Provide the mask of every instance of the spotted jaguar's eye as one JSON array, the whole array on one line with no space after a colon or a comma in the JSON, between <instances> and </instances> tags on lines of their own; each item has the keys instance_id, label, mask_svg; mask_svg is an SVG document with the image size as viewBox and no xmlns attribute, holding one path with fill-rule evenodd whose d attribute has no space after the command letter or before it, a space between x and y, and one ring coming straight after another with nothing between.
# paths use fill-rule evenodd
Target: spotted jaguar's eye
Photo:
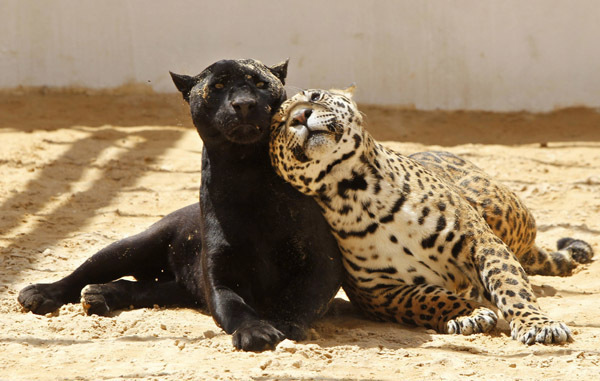
<instances>
[{"instance_id":1,"label":"spotted jaguar's eye","mask_svg":"<svg viewBox=\"0 0 600 381\"><path fill-rule=\"evenodd\" d=\"M225 88L223 87L225 86L221 83L218 83L214 85L214 88L219 89Z\"/></svg>"},{"instance_id":2,"label":"spotted jaguar's eye","mask_svg":"<svg viewBox=\"0 0 600 381\"><path fill-rule=\"evenodd\" d=\"M310 96L310 101L315 102L321 99L321 94L317 92L313 92Z\"/></svg>"},{"instance_id":3,"label":"spotted jaguar's eye","mask_svg":"<svg viewBox=\"0 0 600 381\"><path fill-rule=\"evenodd\" d=\"M258 82L254 85L258 88L263 88L265 87L265 83L261 81L259 82Z\"/></svg>"}]
</instances>

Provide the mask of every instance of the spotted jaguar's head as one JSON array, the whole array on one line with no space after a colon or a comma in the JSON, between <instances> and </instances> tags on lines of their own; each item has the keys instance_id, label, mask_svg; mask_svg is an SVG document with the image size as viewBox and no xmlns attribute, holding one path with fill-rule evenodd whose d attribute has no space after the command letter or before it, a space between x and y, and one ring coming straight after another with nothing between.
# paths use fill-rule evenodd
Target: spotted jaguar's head
<instances>
[{"instance_id":1,"label":"spotted jaguar's head","mask_svg":"<svg viewBox=\"0 0 600 381\"><path fill-rule=\"evenodd\" d=\"M362 116L352 98L354 87L343 90L306 90L301 92L284 102L273 118L271 129L270 152L272 164L279 175L304 193L314 195L324 177L337 169L336 166L350 158L356 156L364 137L362 126Z\"/></svg>"}]
</instances>

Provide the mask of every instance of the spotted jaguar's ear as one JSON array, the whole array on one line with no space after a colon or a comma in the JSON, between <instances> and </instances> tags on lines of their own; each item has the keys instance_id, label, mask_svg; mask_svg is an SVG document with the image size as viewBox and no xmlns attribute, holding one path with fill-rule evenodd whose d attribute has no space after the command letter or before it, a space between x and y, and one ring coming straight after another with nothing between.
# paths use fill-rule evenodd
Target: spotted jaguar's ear
<instances>
[{"instance_id":1,"label":"spotted jaguar's ear","mask_svg":"<svg viewBox=\"0 0 600 381\"><path fill-rule=\"evenodd\" d=\"M283 85L285 85L285 81L287 74L287 70L289 59L289 58L284 61L278 64L268 67L272 74L273 74L281 81Z\"/></svg>"},{"instance_id":2,"label":"spotted jaguar's ear","mask_svg":"<svg viewBox=\"0 0 600 381\"><path fill-rule=\"evenodd\" d=\"M197 82L196 78L186 75L182 75L171 72L169 72L174 83L177 88L182 94L184 100L189 103L190 91L195 86Z\"/></svg>"},{"instance_id":3,"label":"spotted jaguar's ear","mask_svg":"<svg viewBox=\"0 0 600 381\"><path fill-rule=\"evenodd\" d=\"M330 92L340 94L347 97L348 98L352 99L353 96L356 88L356 86L354 83L345 89L334 89L330 90Z\"/></svg>"},{"instance_id":4,"label":"spotted jaguar's ear","mask_svg":"<svg viewBox=\"0 0 600 381\"><path fill-rule=\"evenodd\" d=\"M346 97L351 98L352 98L356 89L356 85L357 84L353 83L351 85L342 91Z\"/></svg>"}]
</instances>

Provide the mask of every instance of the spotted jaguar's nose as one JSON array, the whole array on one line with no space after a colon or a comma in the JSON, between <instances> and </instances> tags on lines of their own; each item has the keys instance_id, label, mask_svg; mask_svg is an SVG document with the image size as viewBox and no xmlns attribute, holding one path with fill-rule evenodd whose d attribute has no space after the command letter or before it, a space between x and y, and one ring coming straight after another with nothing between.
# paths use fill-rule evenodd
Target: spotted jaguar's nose
<instances>
[{"instance_id":1,"label":"spotted jaguar's nose","mask_svg":"<svg viewBox=\"0 0 600 381\"><path fill-rule=\"evenodd\" d=\"M296 110L292 113L291 120L291 126L298 126L302 125L306 126L307 121L310 116L313 113L312 109L307 108L303 108L301 109Z\"/></svg>"}]
</instances>

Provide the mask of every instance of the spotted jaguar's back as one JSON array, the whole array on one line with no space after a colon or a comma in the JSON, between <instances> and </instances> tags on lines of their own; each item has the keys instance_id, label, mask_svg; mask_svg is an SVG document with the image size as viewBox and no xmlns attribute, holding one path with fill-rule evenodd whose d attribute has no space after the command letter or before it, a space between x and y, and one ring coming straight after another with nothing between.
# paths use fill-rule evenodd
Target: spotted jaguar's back
<instances>
[{"instance_id":1,"label":"spotted jaguar's back","mask_svg":"<svg viewBox=\"0 0 600 381\"><path fill-rule=\"evenodd\" d=\"M509 189L495 181L470 162L446 152L427 152L405 156L380 145L361 127L362 117L348 91L307 90L284 103L274 119L271 142L271 158L276 171L299 190L316 198L344 254L344 264L348 274L345 289L351 300L366 313L377 319L392 320L434 328L442 332L467 333L488 331L496 324L497 316L484 305L493 302L511 323L513 337L525 342L562 342L570 339L571 333L564 324L550 320L540 311L526 274L568 275L578 262L590 261L592 254L591 247L581 240L559 240L559 251L549 254L535 246L535 222L529 211Z\"/></svg>"}]
</instances>

